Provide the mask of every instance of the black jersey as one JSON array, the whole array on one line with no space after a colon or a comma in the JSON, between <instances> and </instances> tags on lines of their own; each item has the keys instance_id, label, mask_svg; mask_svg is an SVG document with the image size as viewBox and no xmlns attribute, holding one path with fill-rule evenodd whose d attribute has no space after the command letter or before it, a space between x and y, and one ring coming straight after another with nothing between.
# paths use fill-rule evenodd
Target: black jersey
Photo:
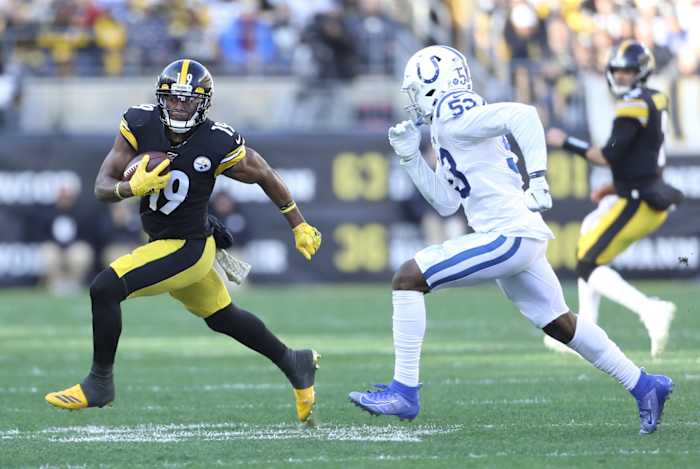
<instances>
[{"instance_id":1,"label":"black jersey","mask_svg":"<svg viewBox=\"0 0 700 469\"><path fill-rule=\"evenodd\" d=\"M624 194L633 188L641 189L648 186L661 177L665 156L663 151L664 131L668 101L667 97L661 92L641 86L629 92L616 102L613 130L609 139L602 151L612 170L614 183L618 193Z\"/></svg>"},{"instance_id":2,"label":"black jersey","mask_svg":"<svg viewBox=\"0 0 700 469\"><path fill-rule=\"evenodd\" d=\"M168 139L157 106L148 104L132 107L125 112L120 125L120 133L139 154L154 151L167 152L171 157L170 172L171 178L164 190L141 198L140 213L143 227L151 240L162 239L192 239L208 237L212 232L207 219L207 206L217 176L243 159L246 153L244 138L227 124L207 119L193 130L183 143L175 145Z\"/></svg>"}]
</instances>

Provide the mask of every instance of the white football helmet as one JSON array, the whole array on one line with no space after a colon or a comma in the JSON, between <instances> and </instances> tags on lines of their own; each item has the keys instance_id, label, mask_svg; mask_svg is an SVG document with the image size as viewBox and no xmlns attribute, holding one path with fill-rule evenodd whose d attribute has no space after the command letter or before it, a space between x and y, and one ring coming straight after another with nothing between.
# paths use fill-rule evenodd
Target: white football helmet
<instances>
[{"instance_id":1,"label":"white football helmet","mask_svg":"<svg viewBox=\"0 0 700 469\"><path fill-rule=\"evenodd\" d=\"M466 58L460 51L448 46L435 45L424 48L415 53L408 61L405 68L402 86L402 91L407 93L410 105L405 108L411 115L416 125L430 123L435 105L439 94L450 88L457 87L464 88L471 91L472 87L471 75Z\"/></svg>"}]
</instances>

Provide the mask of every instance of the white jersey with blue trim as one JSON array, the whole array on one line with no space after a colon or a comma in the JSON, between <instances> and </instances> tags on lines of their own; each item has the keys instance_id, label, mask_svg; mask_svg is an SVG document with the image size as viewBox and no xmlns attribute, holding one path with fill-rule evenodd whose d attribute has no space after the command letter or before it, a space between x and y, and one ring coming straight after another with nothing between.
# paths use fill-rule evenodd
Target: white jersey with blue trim
<instances>
[{"instance_id":1,"label":"white jersey with blue trim","mask_svg":"<svg viewBox=\"0 0 700 469\"><path fill-rule=\"evenodd\" d=\"M478 233L498 233L508 236L517 236L544 240L555 238L539 213L532 212L527 208L523 188L523 181L517 167L517 156L511 152L506 135L513 131L524 154L526 163L543 160L546 168L546 149L543 140L527 138L534 132L544 133L537 117L537 123L525 122L532 119L532 107L516 103L487 104L483 97L468 90L455 90L442 96L435 109L431 126L431 139L437 158L436 174L443 179L459 194L465 214L471 227ZM527 152L538 156L529 158Z\"/></svg>"}]
</instances>

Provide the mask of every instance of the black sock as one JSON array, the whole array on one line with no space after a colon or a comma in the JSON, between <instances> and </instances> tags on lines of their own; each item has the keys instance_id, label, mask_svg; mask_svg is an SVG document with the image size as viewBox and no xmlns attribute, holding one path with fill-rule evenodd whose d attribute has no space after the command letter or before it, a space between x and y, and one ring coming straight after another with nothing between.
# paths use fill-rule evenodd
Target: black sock
<instances>
[{"instance_id":1,"label":"black sock","mask_svg":"<svg viewBox=\"0 0 700 469\"><path fill-rule=\"evenodd\" d=\"M122 282L110 267L97 275L90 288L90 294L92 305L93 347L93 368L91 374L95 371L100 375L104 375L108 370L110 375L114 361L122 326L120 302L126 298L126 292Z\"/></svg>"},{"instance_id":2,"label":"black sock","mask_svg":"<svg viewBox=\"0 0 700 469\"><path fill-rule=\"evenodd\" d=\"M115 400L115 390L112 371L112 365L106 366L93 362L90 373L81 383L81 387L86 397L89 407L101 407Z\"/></svg>"},{"instance_id":3,"label":"black sock","mask_svg":"<svg viewBox=\"0 0 700 469\"><path fill-rule=\"evenodd\" d=\"M240 309L231 304L205 319L208 326L213 330L231 337L247 347L265 356L279 367L283 360L288 349L265 325L260 319L250 312Z\"/></svg>"},{"instance_id":4,"label":"black sock","mask_svg":"<svg viewBox=\"0 0 700 469\"><path fill-rule=\"evenodd\" d=\"M113 376L113 365L102 365L96 362L93 362L90 372L90 376L98 380L103 381L111 380Z\"/></svg>"}]
</instances>

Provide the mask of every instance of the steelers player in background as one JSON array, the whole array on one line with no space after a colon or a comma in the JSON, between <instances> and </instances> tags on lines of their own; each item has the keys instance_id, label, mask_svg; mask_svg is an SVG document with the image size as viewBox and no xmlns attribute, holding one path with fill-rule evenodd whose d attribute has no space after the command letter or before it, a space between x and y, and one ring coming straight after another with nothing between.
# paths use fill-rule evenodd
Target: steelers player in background
<instances>
[{"instance_id":1,"label":"steelers player in background","mask_svg":"<svg viewBox=\"0 0 700 469\"><path fill-rule=\"evenodd\" d=\"M651 341L651 354L654 358L663 351L668 340L670 326L676 307L670 302L648 297L624 280L609 264L631 244L657 230L668 217L669 209L681 201L682 193L663 181L662 175L665 159L663 144L668 108L668 99L662 92L646 87L646 80L654 70L654 59L647 47L636 41L626 40L613 50L607 68L606 75L609 87L616 99L614 120L611 134L604 148L598 148L566 134L561 129L551 128L547 134L547 143L553 147L558 147L583 157L593 164L609 166L612 173L612 187L602 188L593 194L593 200L599 200L599 206L584 219L577 249L577 267L579 302L579 314L596 323L601 295L626 307L637 314L647 330ZM545 339L545 345L558 350L557 344Z\"/></svg>"},{"instance_id":2,"label":"steelers player in background","mask_svg":"<svg viewBox=\"0 0 700 469\"><path fill-rule=\"evenodd\" d=\"M117 259L96 277L90 287L93 327L93 359L91 371L82 382L64 390L47 394L45 398L52 405L66 409L101 407L114 401L113 365L122 326L120 303L129 298L168 293L192 313L202 318L212 330L227 335L268 358L284 372L293 387L299 421L307 421L315 404L314 383L319 354L312 350L290 350L255 315L234 305L224 284L214 268L216 246L207 212L207 205L217 177L221 175L246 183L258 184L287 220L292 230L296 247L309 261L321 244L321 234L305 221L283 180L254 149L246 146L243 137L227 124L210 120L206 116L212 99L213 81L207 69L195 60L183 59L169 64L158 77L156 93L157 103L135 106L125 112L112 148L103 161L95 182L95 194L99 200L114 203L130 197L140 197L140 213L143 227L149 238L148 243ZM167 152L170 157L151 171L147 170L147 155L143 158L129 181L122 181L122 176L128 164L136 155L154 151ZM170 172L159 175L167 166Z\"/></svg>"}]
</instances>

